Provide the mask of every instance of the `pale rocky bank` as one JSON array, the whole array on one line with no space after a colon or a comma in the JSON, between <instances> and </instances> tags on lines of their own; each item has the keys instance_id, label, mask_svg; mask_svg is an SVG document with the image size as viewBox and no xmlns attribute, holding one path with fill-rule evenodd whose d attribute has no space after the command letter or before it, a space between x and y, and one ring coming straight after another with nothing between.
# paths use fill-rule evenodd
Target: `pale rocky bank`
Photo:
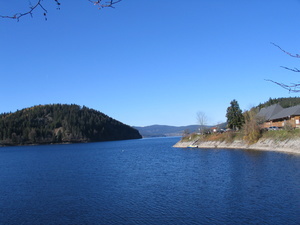
<instances>
[{"instance_id":1,"label":"pale rocky bank","mask_svg":"<svg viewBox=\"0 0 300 225\"><path fill-rule=\"evenodd\" d=\"M275 140L271 139L260 139L257 143L250 145L245 142L241 140L236 140L232 142L228 143L224 141L223 142L217 141L180 141L173 146L173 147L182 148L186 148L190 146L193 146L199 148L217 148L222 149L220 148L233 149L250 149L254 150L271 151L280 152L291 153L300 154L300 139L290 139L282 141Z\"/></svg>"}]
</instances>

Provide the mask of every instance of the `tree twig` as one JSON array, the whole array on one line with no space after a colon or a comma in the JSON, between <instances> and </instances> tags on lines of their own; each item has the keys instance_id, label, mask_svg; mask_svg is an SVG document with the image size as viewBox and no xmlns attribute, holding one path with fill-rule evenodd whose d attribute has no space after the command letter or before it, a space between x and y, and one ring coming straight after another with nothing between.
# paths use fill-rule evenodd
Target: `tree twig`
<instances>
[{"instance_id":1,"label":"tree twig","mask_svg":"<svg viewBox=\"0 0 300 225\"><path fill-rule=\"evenodd\" d=\"M102 1L104 0L99 0L95 1L91 0L87 0L92 3L93 3L93 4L98 6L99 9L103 8L108 7L114 8L114 4L116 4L122 1L123 0L111 0L104 2Z\"/></svg>"},{"instance_id":2,"label":"tree twig","mask_svg":"<svg viewBox=\"0 0 300 225\"><path fill-rule=\"evenodd\" d=\"M287 90L290 92L300 92L300 83L292 83L289 85L282 83L277 82L272 80L267 79L265 80L273 83L274 83Z\"/></svg>"},{"instance_id":3,"label":"tree twig","mask_svg":"<svg viewBox=\"0 0 300 225\"><path fill-rule=\"evenodd\" d=\"M34 12L37 8L41 8L43 11L43 15L44 15L46 20L47 20L47 16L46 18L48 12L41 2L44 0L37 0L37 3L33 6L31 6L27 12L21 13L17 13L11 16L8 16L0 15L0 18L16 19L18 22L20 18L27 15L33 16L33 10ZM107 7L114 8L114 5L122 1L123 0L106 0L108 1L100 0L95 1L93 0L86 0L98 6L98 10L99 9ZM59 0L53 0L55 1L57 5L57 9L60 9L60 4Z\"/></svg>"},{"instance_id":4,"label":"tree twig","mask_svg":"<svg viewBox=\"0 0 300 225\"><path fill-rule=\"evenodd\" d=\"M290 92L300 92L300 82L296 83L291 83L290 85L278 82L269 79L265 81L269 81L276 84L285 89L289 91ZM296 58L300 58L300 55L298 54L291 54L291 53L286 51L280 47L280 46L276 44L271 42L271 44L278 48L283 52L292 57ZM291 68L283 66L281 66L282 68L295 72L300 72L300 70L297 68Z\"/></svg>"},{"instance_id":5,"label":"tree twig","mask_svg":"<svg viewBox=\"0 0 300 225\"><path fill-rule=\"evenodd\" d=\"M36 8L40 7L44 12L44 16L46 16L47 12L47 10L43 7L42 3L41 5L42 0L38 0L38 1L35 5L30 7L30 10L24 13L17 13L12 16L6 16L0 15L1 18L4 18L15 19L19 21L20 18L27 15L31 15L32 18L33 13L32 13Z\"/></svg>"},{"instance_id":6,"label":"tree twig","mask_svg":"<svg viewBox=\"0 0 300 225\"><path fill-rule=\"evenodd\" d=\"M300 55L298 54L291 54L291 53L286 51L276 44L272 42L270 43L272 44L278 48L283 52L287 54L292 57L299 58L300 58Z\"/></svg>"},{"instance_id":7,"label":"tree twig","mask_svg":"<svg viewBox=\"0 0 300 225\"><path fill-rule=\"evenodd\" d=\"M295 72L300 72L300 70L298 68L294 68L294 69L282 66L281 65L282 68Z\"/></svg>"}]
</instances>

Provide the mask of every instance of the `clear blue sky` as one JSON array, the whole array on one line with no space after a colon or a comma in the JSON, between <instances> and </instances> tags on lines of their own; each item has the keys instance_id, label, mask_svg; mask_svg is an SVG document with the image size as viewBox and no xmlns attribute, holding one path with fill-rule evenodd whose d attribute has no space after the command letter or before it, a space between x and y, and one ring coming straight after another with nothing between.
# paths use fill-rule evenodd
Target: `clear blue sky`
<instances>
[{"instance_id":1,"label":"clear blue sky","mask_svg":"<svg viewBox=\"0 0 300 225\"><path fill-rule=\"evenodd\" d=\"M169 0L162 1L154 0L124 0L116 5L116 9L105 9L99 10L86 0L79 1L67 0L61 1L61 10L57 10L53 0L44 0L48 12L48 21L43 20L42 11L36 11L32 17L23 17L19 22L7 19L0 19L0 42L1 46L0 65L1 85L0 94L1 98L0 113L8 112L40 104L62 103L83 105L100 111L124 123L134 126L144 126L156 124L177 126L197 124L196 113L200 110L207 115L209 124L226 121L226 110L231 100L236 99L243 111L272 98L296 96L263 79L271 79L281 82L296 82L300 80L299 74L284 70L279 66L299 67L299 60L290 57L269 43L274 42L292 53L300 53L300 31L299 27L300 15L300 0L254 0L250 1L238 0L193 0L189 1ZM23 1L22 5L16 0L0 2L0 14L7 14L20 11L28 6L28 1Z\"/></svg>"}]
</instances>

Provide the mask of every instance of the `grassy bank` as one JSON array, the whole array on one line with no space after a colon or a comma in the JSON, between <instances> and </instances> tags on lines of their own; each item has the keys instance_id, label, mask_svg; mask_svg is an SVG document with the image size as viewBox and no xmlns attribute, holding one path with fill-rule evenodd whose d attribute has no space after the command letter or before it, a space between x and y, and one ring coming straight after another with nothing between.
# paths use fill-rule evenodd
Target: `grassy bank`
<instances>
[{"instance_id":1,"label":"grassy bank","mask_svg":"<svg viewBox=\"0 0 300 225\"><path fill-rule=\"evenodd\" d=\"M221 142L225 141L226 143L230 143L234 141L235 140L242 140L243 138L243 133L241 132L227 132L225 133L216 133L203 135L197 134L193 134L183 137L182 140L183 142L200 141L204 141L202 142L209 141L217 141Z\"/></svg>"},{"instance_id":2,"label":"grassy bank","mask_svg":"<svg viewBox=\"0 0 300 225\"><path fill-rule=\"evenodd\" d=\"M238 131L240 132L234 132L216 133L204 135L194 134L189 135L182 138L182 142L195 141L193 142L200 141L217 141L222 142L231 143L236 140L245 140L245 135L243 131ZM300 138L300 129L290 130L286 130L282 129L284 130L265 131L261 132L259 139L257 139L257 141L260 139L269 139L277 141L284 141L286 140Z\"/></svg>"},{"instance_id":3,"label":"grassy bank","mask_svg":"<svg viewBox=\"0 0 300 225\"><path fill-rule=\"evenodd\" d=\"M300 129L290 130L286 130L282 129L284 130L277 130L264 132L262 136L264 138L266 138L280 141L284 141L289 139L293 139L300 138Z\"/></svg>"}]
</instances>

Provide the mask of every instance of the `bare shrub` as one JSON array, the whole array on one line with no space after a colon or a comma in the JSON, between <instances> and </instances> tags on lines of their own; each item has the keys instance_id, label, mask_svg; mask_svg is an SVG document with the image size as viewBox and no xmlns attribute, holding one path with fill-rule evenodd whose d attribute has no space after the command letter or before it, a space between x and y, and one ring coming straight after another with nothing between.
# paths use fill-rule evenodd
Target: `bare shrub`
<instances>
[{"instance_id":1,"label":"bare shrub","mask_svg":"<svg viewBox=\"0 0 300 225\"><path fill-rule=\"evenodd\" d=\"M291 123L289 122L285 122L283 129L289 131L295 130L294 129Z\"/></svg>"},{"instance_id":2,"label":"bare shrub","mask_svg":"<svg viewBox=\"0 0 300 225\"><path fill-rule=\"evenodd\" d=\"M245 123L243 127L244 134L244 138L243 139L249 144L253 144L257 142L261 136L261 130L260 125L261 119L256 116L257 114L257 110L254 108L252 108L252 109L244 113Z\"/></svg>"}]
</instances>

